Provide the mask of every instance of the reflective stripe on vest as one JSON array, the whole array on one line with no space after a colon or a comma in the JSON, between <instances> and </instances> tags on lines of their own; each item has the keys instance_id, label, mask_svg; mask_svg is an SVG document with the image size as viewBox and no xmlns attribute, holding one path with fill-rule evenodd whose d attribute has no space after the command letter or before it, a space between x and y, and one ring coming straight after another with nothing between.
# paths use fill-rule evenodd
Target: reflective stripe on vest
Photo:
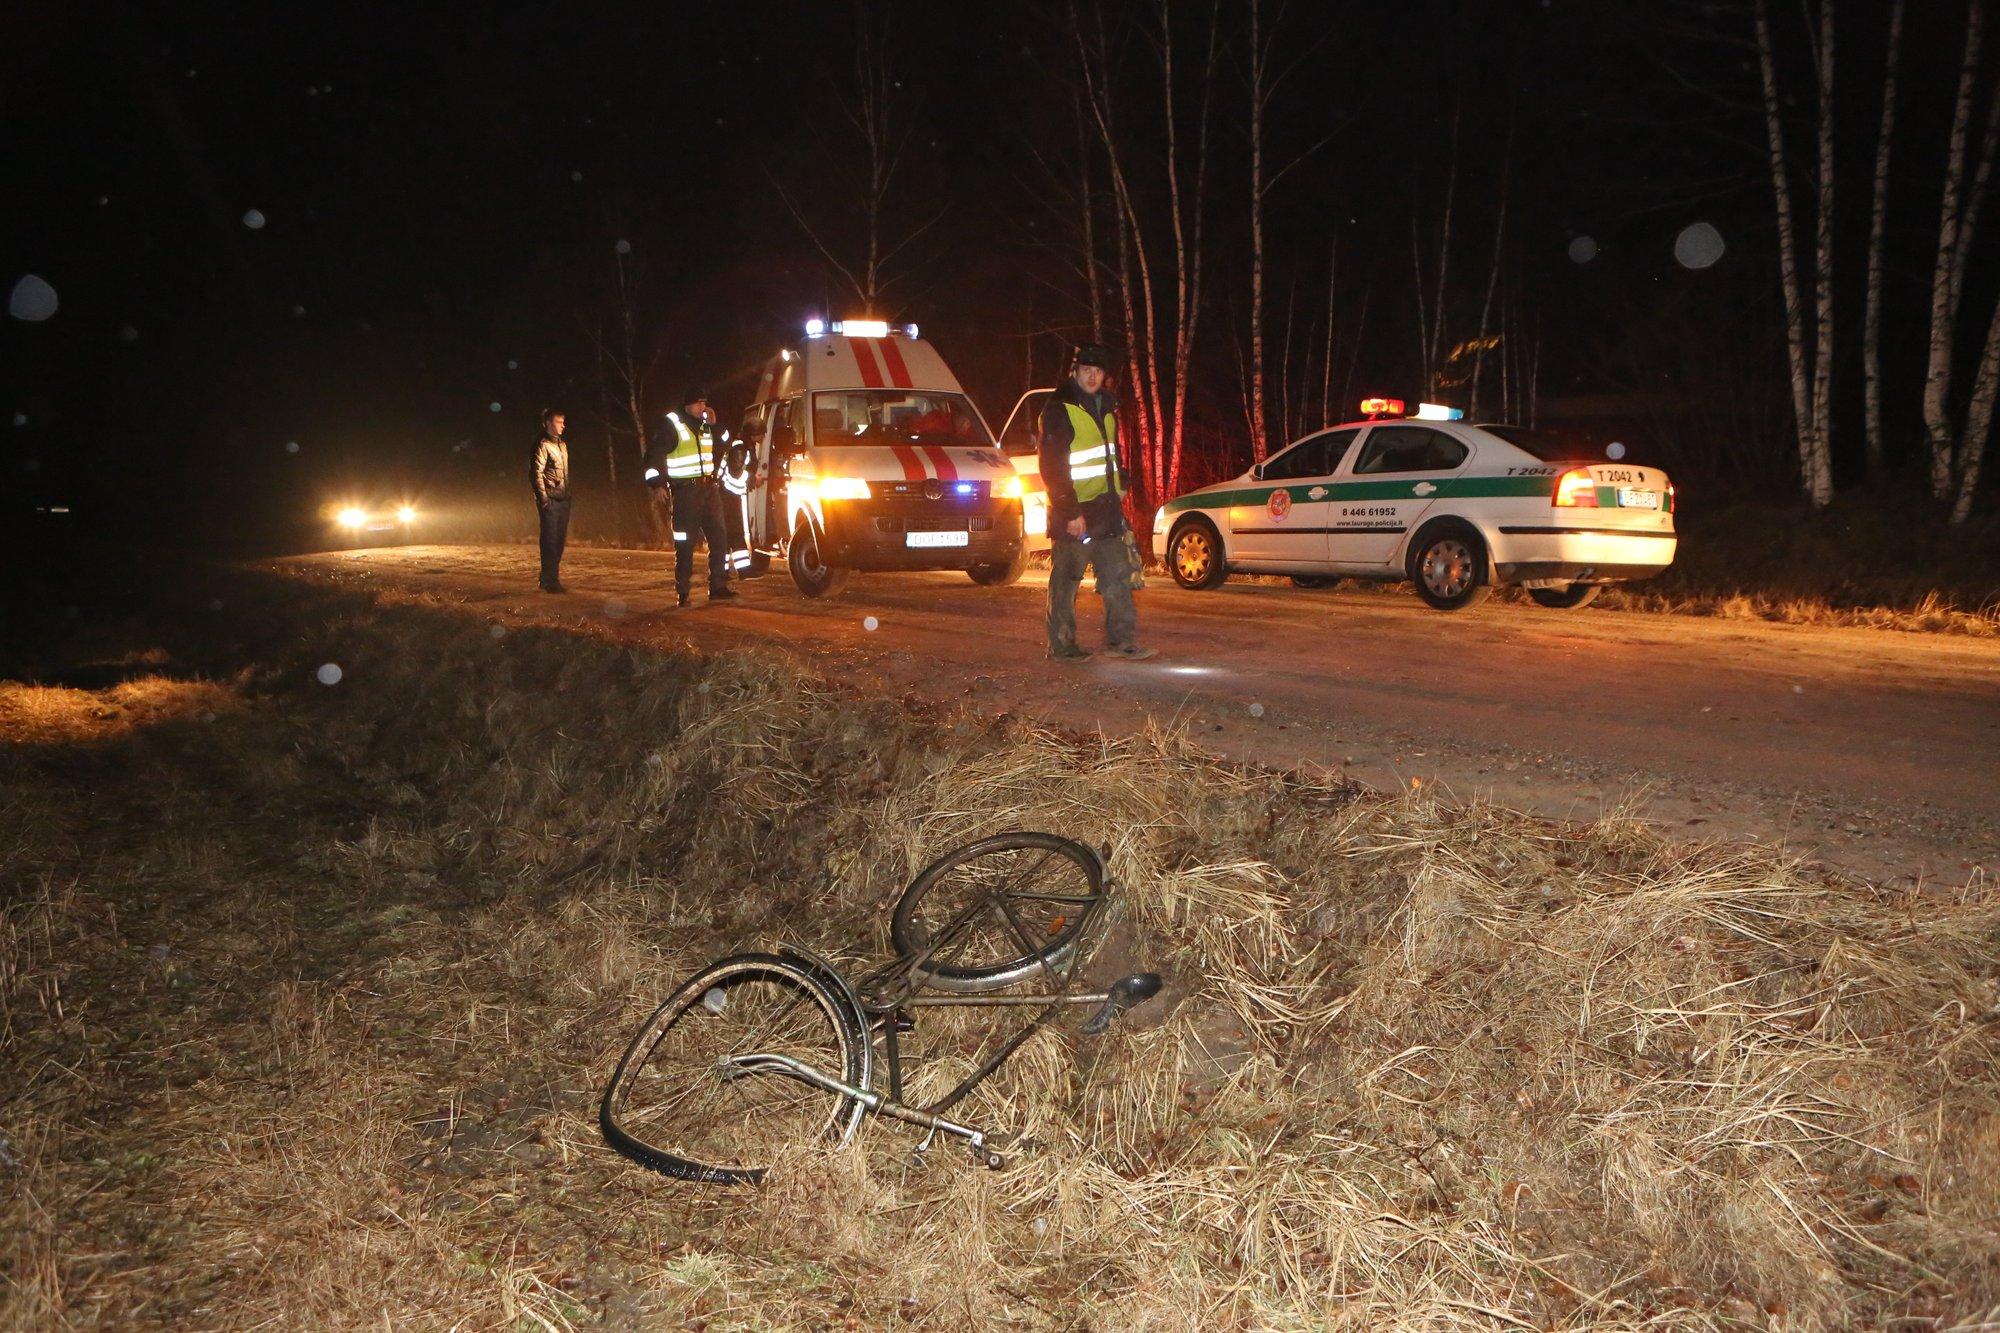
<instances>
[{"instance_id":1,"label":"reflective stripe on vest","mask_svg":"<svg viewBox=\"0 0 2000 1333\"><path fill-rule=\"evenodd\" d=\"M705 426L698 434L676 413L670 411L666 416L677 434L676 446L666 459L666 471L669 481L697 479L713 472L713 432Z\"/></svg>"},{"instance_id":2,"label":"reflective stripe on vest","mask_svg":"<svg viewBox=\"0 0 2000 1333\"><path fill-rule=\"evenodd\" d=\"M1122 471L1114 468L1116 433L1116 417L1107 413L1102 432L1090 413L1080 406L1065 401L1064 405L1073 431L1073 438L1069 453L1070 475L1077 499L1081 504L1107 494L1122 495L1124 490Z\"/></svg>"}]
</instances>

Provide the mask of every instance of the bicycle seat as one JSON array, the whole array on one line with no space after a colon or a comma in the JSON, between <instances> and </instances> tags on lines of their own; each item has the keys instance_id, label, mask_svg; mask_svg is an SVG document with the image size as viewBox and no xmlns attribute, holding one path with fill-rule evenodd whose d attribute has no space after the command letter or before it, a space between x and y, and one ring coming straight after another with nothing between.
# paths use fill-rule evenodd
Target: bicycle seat
<instances>
[{"instance_id":1,"label":"bicycle seat","mask_svg":"<svg viewBox=\"0 0 2000 1333\"><path fill-rule=\"evenodd\" d=\"M1081 1031L1089 1035L1101 1034L1123 1012L1156 996L1162 988L1163 980L1159 974L1147 972L1127 975L1114 982L1107 990L1107 997L1101 1006L1083 1025Z\"/></svg>"}]
</instances>

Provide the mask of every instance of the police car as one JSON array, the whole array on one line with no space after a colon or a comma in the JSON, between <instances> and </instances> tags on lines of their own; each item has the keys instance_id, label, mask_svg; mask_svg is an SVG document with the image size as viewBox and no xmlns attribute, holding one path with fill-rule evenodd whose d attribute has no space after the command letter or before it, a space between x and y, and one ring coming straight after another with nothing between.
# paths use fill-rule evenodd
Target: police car
<instances>
[{"instance_id":1,"label":"police car","mask_svg":"<svg viewBox=\"0 0 2000 1333\"><path fill-rule=\"evenodd\" d=\"M1500 585L1522 586L1540 606L1571 609L1589 605L1607 584L1657 575L1675 556L1674 488L1664 471L1624 462L1622 446L1590 447L1548 432L1505 424L1469 424L1455 410L1424 403L1410 420L1398 400L1368 399L1361 406L1368 419L1309 434L1241 476L1173 499L1155 513L1151 547L1181 587L1212 590L1232 572L1287 574L1303 586L1323 586L1345 578L1412 582L1419 597L1438 610L1458 610L1476 605Z\"/></svg>"},{"instance_id":2,"label":"police car","mask_svg":"<svg viewBox=\"0 0 2000 1333\"><path fill-rule=\"evenodd\" d=\"M913 325L896 328L877 320L808 321L803 342L781 350L766 366L740 435L750 454L744 502L751 547L760 552L784 551L794 584L809 597L834 596L857 570L963 569L976 584L999 585L1018 580L1025 562L1021 479L945 362Z\"/></svg>"}]
</instances>

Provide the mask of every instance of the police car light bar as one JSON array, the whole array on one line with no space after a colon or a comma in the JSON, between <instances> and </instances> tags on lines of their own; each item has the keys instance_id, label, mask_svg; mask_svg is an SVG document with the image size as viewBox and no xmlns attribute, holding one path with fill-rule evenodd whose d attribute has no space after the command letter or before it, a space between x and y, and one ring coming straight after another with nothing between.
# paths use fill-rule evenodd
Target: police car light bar
<instances>
[{"instance_id":1,"label":"police car light bar","mask_svg":"<svg viewBox=\"0 0 2000 1333\"><path fill-rule=\"evenodd\" d=\"M807 338L817 338L823 336L826 332L826 324L824 320L817 318L813 318L806 321L804 328Z\"/></svg>"},{"instance_id":2,"label":"police car light bar","mask_svg":"<svg viewBox=\"0 0 2000 1333\"><path fill-rule=\"evenodd\" d=\"M854 320L836 321L832 327L835 333L850 337L873 338L886 338L889 333L889 325L883 320Z\"/></svg>"},{"instance_id":3,"label":"police car light bar","mask_svg":"<svg viewBox=\"0 0 2000 1333\"><path fill-rule=\"evenodd\" d=\"M1389 415L1400 416L1404 414L1405 405L1403 400L1384 398L1368 398L1361 401L1360 410L1365 416L1372 417Z\"/></svg>"},{"instance_id":4,"label":"police car light bar","mask_svg":"<svg viewBox=\"0 0 2000 1333\"><path fill-rule=\"evenodd\" d=\"M1463 419L1464 415L1462 410L1438 404L1425 402L1419 404L1415 416L1418 420L1435 420L1450 421Z\"/></svg>"}]
</instances>

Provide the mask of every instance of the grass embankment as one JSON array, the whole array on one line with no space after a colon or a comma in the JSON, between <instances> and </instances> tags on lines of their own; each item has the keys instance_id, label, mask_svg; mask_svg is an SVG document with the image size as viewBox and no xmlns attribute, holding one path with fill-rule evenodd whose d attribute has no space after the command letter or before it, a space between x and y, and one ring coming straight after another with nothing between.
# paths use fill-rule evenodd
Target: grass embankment
<instances>
[{"instance_id":1,"label":"grass embankment","mask_svg":"<svg viewBox=\"0 0 2000 1333\"><path fill-rule=\"evenodd\" d=\"M1225 765L1171 735L1112 743L843 694L785 660L664 658L550 630L481 625L419 606L282 604L245 608L248 645L140 663L114 719L100 691L7 685L0 762L0 1324L558 1327L595 1321L707 1327L1402 1328L1943 1327L2000 1305L2000 891L1885 892L1752 851L1668 844L1627 823L1564 831L1503 811L1386 797ZM993 1175L943 1145L919 1163L903 1127L871 1124L859 1147L756 1190L712 1191L651 1177L600 1147L594 1098L630 1028L685 972L739 945L787 937L851 961L881 956L887 907L915 868L960 838L1009 827L1047 827L1108 844L1127 890L1106 959L1165 971L1169 992L1103 1040L1040 1036L966 1110L1044 1145Z\"/></svg>"},{"instance_id":2,"label":"grass embankment","mask_svg":"<svg viewBox=\"0 0 2000 1333\"><path fill-rule=\"evenodd\" d=\"M2000 636L2000 520L1987 515L1959 527L1947 527L1927 505L1879 497L1844 499L1822 515L1808 515L1794 507L1743 505L1705 513L1697 506L1679 516L1681 539L1674 565L1659 578L1609 591L1599 604L1609 607L1789 623Z\"/></svg>"}]
</instances>

